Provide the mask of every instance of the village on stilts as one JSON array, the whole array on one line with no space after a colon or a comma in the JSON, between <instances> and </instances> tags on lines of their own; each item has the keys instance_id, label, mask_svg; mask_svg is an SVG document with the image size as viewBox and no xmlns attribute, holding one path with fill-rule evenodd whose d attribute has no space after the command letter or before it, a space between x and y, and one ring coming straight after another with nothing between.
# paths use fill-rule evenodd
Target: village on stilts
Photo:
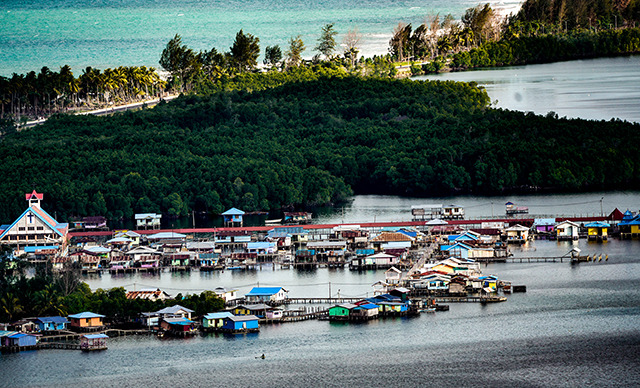
<instances>
[{"instance_id":1,"label":"village on stilts","mask_svg":"<svg viewBox=\"0 0 640 388\"><path fill-rule=\"evenodd\" d=\"M13 249L10 263L17 272L21 260L36 268L49 266L54 271L63 271L72 263L85 275L116 276L123 273L147 272L151 277L162 272L215 271L258 271L264 268L279 271L313 270L319 268L340 268L351 271L379 270L380 278L371 285L370 295L357 297L342 295L337 288L319 291L314 297L297 297L298 293L287 285L264 287L256 286L242 296L234 287L218 287L210 291L223 301L224 308L199 315L179 303L123 320L90 311L74 311L67 315L28 317L12 322L0 323L0 349L4 352L38 349L75 349L85 351L106 350L110 337L132 334L183 337L211 333L230 335L259 332L262 325L289 323L313 319L332 321L357 322L390 317L413 317L421 314L448 310L451 303L504 303L511 292L526 292L526 284L515 284L492 273L483 273L489 263L555 262L569 265L610 260L604 253L585 255L575 246L560 256L514 257L510 248L537 239L576 241L583 238L599 243L612 238L628 239L640 237L640 214L616 209L607 216L538 218L530 216L527 208L508 202L503 216L478 220L466 220L463 206L424 205L412 207L410 221L323 225L311 223L311 213L286 213L282 220L268 220L264 226L244 226L243 211L233 208L223 213L225 228L160 230L161 215L153 213L135 215L137 230L108 230L104 217L93 217L61 224L41 207L44 195L35 191L25 195L29 206L12 224L0 226L0 243ZM172 296L158 287L128 290L125 298L158 301L171 300Z\"/></svg>"}]
</instances>

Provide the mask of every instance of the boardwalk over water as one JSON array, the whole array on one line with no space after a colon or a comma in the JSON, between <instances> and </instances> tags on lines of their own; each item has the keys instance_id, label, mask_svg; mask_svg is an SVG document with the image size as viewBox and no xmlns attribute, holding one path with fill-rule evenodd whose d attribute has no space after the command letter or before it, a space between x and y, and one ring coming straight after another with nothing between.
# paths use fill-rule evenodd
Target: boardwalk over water
<instances>
[{"instance_id":1,"label":"boardwalk over water","mask_svg":"<svg viewBox=\"0 0 640 388\"><path fill-rule=\"evenodd\" d=\"M287 226L283 225L274 226L270 225L264 226L227 227L201 228L159 229L137 230L134 232L144 235L162 232L172 232L184 234L214 234L228 232L265 233L272 229ZM462 220L448 220L448 225L454 226L458 225L463 226L467 226L480 225L484 222L488 221L493 222L533 224L535 218L532 216L525 218L512 218L502 217ZM357 223L361 228L378 230L387 227L405 227L426 228L425 221L394 221L392 222L369 222ZM310 233L321 233L343 225L353 225L354 223L344 224L340 223L332 224L316 224L292 225L302 228ZM608 218L603 216L581 217L569 217L559 216L555 218L556 222L567 220L580 223L583 222L604 221ZM82 232L71 232L68 234L72 237L105 236L112 236L114 231L84 231Z\"/></svg>"}]
</instances>

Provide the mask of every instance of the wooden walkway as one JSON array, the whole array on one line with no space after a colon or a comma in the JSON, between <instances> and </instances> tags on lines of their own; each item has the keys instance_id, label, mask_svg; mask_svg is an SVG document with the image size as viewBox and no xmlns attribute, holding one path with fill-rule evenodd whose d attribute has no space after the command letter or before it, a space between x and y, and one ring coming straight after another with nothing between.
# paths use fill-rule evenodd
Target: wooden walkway
<instances>
[{"instance_id":1,"label":"wooden walkway","mask_svg":"<svg viewBox=\"0 0 640 388\"><path fill-rule=\"evenodd\" d=\"M507 301L507 298L503 296L473 296L455 297L439 296L431 298L438 303L494 303Z\"/></svg>"},{"instance_id":2,"label":"wooden walkway","mask_svg":"<svg viewBox=\"0 0 640 388\"><path fill-rule=\"evenodd\" d=\"M365 299L361 297L357 298L348 298L343 297L339 298L288 298L282 303L287 304L335 304L352 303Z\"/></svg>"},{"instance_id":3,"label":"wooden walkway","mask_svg":"<svg viewBox=\"0 0 640 388\"><path fill-rule=\"evenodd\" d=\"M321 311L305 314L289 316L284 317L280 319L259 319L260 324L269 324L280 323L297 322L302 321L322 318L328 316L328 310L323 310Z\"/></svg>"},{"instance_id":4,"label":"wooden walkway","mask_svg":"<svg viewBox=\"0 0 640 388\"><path fill-rule=\"evenodd\" d=\"M73 343L57 342L45 342L43 343L39 343L37 346L38 349L59 349L76 350L80 350L82 345Z\"/></svg>"},{"instance_id":5,"label":"wooden walkway","mask_svg":"<svg viewBox=\"0 0 640 388\"><path fill-rule=\"evenodd\" d=\"M503 257L481 258L474 258L477 262L484 263L521 263L544 262L568 262L572 259L567 256L562 257Z\"/></svg>"}]
</instances>

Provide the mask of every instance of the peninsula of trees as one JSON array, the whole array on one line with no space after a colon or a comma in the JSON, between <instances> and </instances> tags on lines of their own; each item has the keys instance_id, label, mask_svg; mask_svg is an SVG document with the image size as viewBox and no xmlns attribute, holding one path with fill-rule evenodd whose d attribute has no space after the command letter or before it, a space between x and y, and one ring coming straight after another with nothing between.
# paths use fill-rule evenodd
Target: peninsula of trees
<instances>
[{"instance_id":1,"label":"peninsula of trees","mask_svg":"<svg viewBox=\"0 0 640 388\"><path fill-rule=\"evenodd\" d=\"M416 196L428 196L458 193L490 193L537 188L560 190L607 189L629 189L640 185L638 152L640 125L618 121L602 122L539 116L490 108L488 95L474 84L447 82L427 82L357 77L327 64L309 68L296 68L286 73L288 79L282 83L281 74L258 78L263 84L279 82L283 85L251 92L246 89L185 96L152 109L103 117L62 115L53 117L41 126L4 136L0 144L3 162L0 166L0 219L9 221L23 210L23 194L36 187L47 194L47 208L64 220L73 215L103 215L114 218L131 217L134 212L159 212L180 217L193 210L218 213L234 205L246 211L304 207L338 202L353 194L377 193ZM246 85L251 85L257 75L246 76Z\"/></svg>"}]
</instances>

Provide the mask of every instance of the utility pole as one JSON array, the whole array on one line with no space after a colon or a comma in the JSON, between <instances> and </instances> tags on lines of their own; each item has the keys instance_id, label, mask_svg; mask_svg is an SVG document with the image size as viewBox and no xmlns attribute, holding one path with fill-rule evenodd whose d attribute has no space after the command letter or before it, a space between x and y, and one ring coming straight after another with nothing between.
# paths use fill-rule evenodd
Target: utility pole
<instances>
[{"instance_id":1,"label":"utility pole","mask_svg":"<svg viewBox=\"0 0 640 388\"><path fill-rule=\"evenodd\" d=\"M331 300L331 282L329 282L329 300Z\"/></svg>"},{"instance_id":2,"label":"utility pole","mask_svg":"<svg viewBox=\"0 0 640 388\"><path fill-rule=\"evenodd\" d=\"M601 207L601 217L604 217L603 208L603 201L604 197L602 197L600 201Z\"/></svg>"}]
</instances>

